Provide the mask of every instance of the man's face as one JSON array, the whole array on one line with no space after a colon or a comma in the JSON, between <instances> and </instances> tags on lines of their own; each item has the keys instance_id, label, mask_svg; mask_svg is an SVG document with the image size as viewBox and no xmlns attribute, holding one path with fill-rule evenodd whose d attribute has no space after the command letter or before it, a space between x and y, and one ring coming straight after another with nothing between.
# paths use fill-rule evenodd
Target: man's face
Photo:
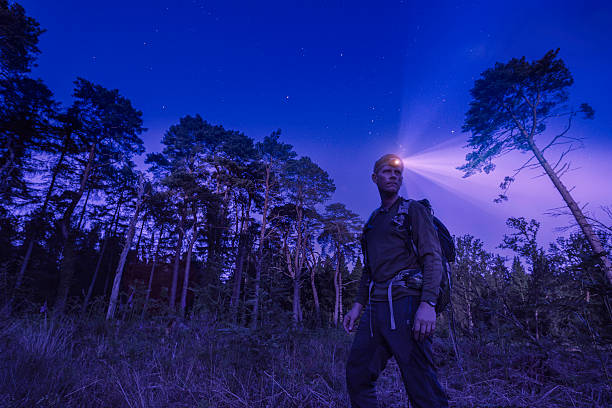
<instances>
[{"instance_id":1,"label":"man's face","mask_svg":"<svg viewBox=\"0 0 612 408\"><path fill-rule=\"evenodd\" d=\"M377 173L372 174L372 180L377 186L380 192L391 193L397 193L401 186L403 177L402 176L402 170L400 167L385 165L379 169Z\"/></svg>"}]
</instances>

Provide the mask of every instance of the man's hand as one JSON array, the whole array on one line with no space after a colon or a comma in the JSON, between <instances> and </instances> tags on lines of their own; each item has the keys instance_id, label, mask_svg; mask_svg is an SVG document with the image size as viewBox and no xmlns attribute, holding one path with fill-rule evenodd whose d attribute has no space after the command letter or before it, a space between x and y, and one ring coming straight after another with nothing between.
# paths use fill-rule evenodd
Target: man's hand
<instances>
[{"instance_id":1,"label":"man's hand","mask_svg":"<svg viewBox=\"0 0 612 408\"><path fill-rule=\"evenodd\" d=\"M415 315L415 319L413 327L414 339L418 341L422 341L423 340L434 333L435 329L436 315L434 307L425 302L421 302L417 311Z\"/></svg>"},{"instance_id":2,"label":"man's hand","mask_svg":"<svg viewBox=\"0 0 612 408\"><path fill-rule=\"evenodd\" d=\"M354 303L352 308L345 316L343 322L343 326L345 330L348 334L352 332L362 310L364 306L359 303Z\"/></svg>"}]
</instances>

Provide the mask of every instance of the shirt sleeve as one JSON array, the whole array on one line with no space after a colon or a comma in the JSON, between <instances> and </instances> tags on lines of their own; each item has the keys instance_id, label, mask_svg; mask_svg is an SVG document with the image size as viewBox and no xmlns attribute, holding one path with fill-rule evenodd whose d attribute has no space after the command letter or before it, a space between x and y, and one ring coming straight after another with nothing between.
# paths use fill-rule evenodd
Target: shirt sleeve
<instances>
[{"instance_id":1,"label":"shirt sleeve","mask_svg":"<svg viewBox=\"0 0 612 408\"><path fill-rule=\"evenodd\" d=\"M423 268L423 286L421 296L421 301L430 301L434 302L437 300L442 274L442 261L441 250L437 232L433 223L433 219L427 208L415 201L410 204L409 213L412 230L412 238L419 255L419 262Z\"/></svg>"}]
</instances>

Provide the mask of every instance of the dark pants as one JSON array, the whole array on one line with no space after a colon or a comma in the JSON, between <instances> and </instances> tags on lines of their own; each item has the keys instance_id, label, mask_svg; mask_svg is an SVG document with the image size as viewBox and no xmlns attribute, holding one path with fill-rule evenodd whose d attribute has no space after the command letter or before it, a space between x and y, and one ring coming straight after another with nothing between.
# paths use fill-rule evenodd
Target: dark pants
<instances>
[{"instance_id":1,"label":"dark pants","mask_svg":"<svg viewBox=\"0 0 612 408\"><path fill-rule=\"evenodd\" d=\"M414 340L412 329L413 320L420 301L419 296L409 296L393 302L396 330L391 330L389 306L388 302L372 302L362 315L347 363L346 374L348 391L353 408L368 408L377 406L375 383L379 375L384 369L389 358L393 355L400 369L404 385L413 408L431 408L448 407L447 396L438 381L432 357L431 344L431 336L421 342ZM370 331L370 311L372 327L373 337Z\"/></svg>"}]
</instances>

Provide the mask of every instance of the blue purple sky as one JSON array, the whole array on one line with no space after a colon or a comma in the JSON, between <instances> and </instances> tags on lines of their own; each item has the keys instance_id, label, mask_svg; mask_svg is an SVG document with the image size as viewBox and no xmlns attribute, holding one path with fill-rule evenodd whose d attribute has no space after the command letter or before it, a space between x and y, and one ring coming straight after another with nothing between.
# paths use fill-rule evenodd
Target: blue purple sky
<instances>
[{"instance_id":1,"label":"blue purple sky","mask_svg":"<svg viewBox=\"0 0 612 408\"><path fill-rule=\"evenodd\" d=\"M241 131L257 140L281 127L284 141L293 144L298 154L309 156L334 178L337 188L334 198L366 218L379 203L376 188L369 180L373 162L383 153L394 152L409 158L414 168L406 172L403 195L417 198L428 197L453 234L471 233L484 240L491 250L502 241L507 216L535 217L542 222L542 244L561 234L554 229L571 221L545 216L546 210L563 204L547 178L532 179L538 172L522 173L510 193L510 202L494 204L500 181L525 158L517 154L504 157L495 173L463 179L455 167L463 163L467 136L460 132L474 79L486 68L514 57L540 58L551 48L561 48L560 54L574 75L575 84L571 89L571 103L589 102L596 111L595 120L575 123L574 134L586 137L586 148L571 157L576 170L564 179L577 199L593 211L612 202L611 191L612 161L612 83L610 79L612 24L612 4L602 1L464 1L370 1L203 1L111 0L103 2L22 0L18 3L47 30L40 42L41 53L34 75L43 78L59 100L69 105L73 79L79 76L120 91L142 110L147 131L143 136L148 152L159 151L162 133L182 116L198 113L210 122Z\"/></svg>"}]
</instances>

